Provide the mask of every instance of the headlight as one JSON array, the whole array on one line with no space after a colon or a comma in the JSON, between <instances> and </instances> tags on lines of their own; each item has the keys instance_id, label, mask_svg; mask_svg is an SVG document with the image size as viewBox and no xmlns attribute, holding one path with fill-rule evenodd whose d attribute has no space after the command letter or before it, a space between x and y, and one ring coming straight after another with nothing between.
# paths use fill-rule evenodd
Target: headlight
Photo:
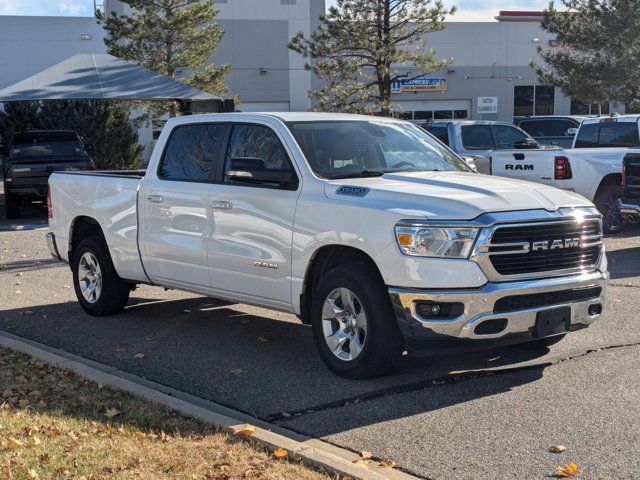
<instances>
[{"instance_id":1,"label":"headlight","mask_svg":"<svg viewBox=\"0 0 640 480\"><path fill-rule=\"evenodd\" d=\"M478 233L479 229L460 226L444 226L440 227L432 226L410 226L396 225L395 230L396 240L402 252L406 255L413 256L459 258L468 258L471 252Z\"/></svg>"}]
</instances>

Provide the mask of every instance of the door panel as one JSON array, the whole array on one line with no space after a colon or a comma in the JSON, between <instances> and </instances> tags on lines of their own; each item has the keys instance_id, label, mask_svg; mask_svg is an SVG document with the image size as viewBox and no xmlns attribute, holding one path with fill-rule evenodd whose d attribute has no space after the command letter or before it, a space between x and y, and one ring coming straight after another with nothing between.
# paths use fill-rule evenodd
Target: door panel
<instances>
[{"instance_id":1,"label":"door panel","mask_svg":"<svg viewBox=\"0 0 640 480\"><path fill-rule=\"evenodd\" d=\"M142 182L138 200L140 213L140 244L144 266L150 278L161 284L183 286L199 289L210 289L211 285L207 260L208 256L207 250L212 231L211 188L211 179L219 165L219 154L226 130L225 125L213 124L189 124L178 126L172 131L157 174L153 173Z\"/></svg>"},{"instance_id":2,"label":"door panel","mask_svg":"<svg viewBox=\"0 0 640 480\"><path fill-rule=\"evenodd\" d=\"M235 179L227 177L233 157L235 173L245 165L245 169L258 168L253 177L257 178L260 172L293 170L283 143L276 133L269 126L236 124L231 131L225 157L224 183L214 185L212 191L213 231L209 246L209 262L211 282L215 290L259 298L265 301L288 306L291 302L291 267L293 226L298 191L293 189L297 182L289 187L276 188L272 185L258 183L254 180Z\"/></svg>"}]
</instances>

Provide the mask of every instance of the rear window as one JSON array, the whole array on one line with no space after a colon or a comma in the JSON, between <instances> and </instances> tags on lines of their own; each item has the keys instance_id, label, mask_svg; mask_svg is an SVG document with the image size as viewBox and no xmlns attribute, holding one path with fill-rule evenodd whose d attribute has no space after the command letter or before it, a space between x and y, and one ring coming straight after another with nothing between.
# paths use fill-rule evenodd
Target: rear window
<instances>
[{"instance_id":1,"label":"rear window","mask_svg":"<svg viewBox=\"0 0 640 480\"><path fill-rule=\"evenodd\" d=\"M424 129L446 145L449 145L448 128L447 126L428 126Z\"/></svg>"},{"instance_id":2,"label":"rear window","mask_svg":"<svg viewBox=\"0 0 640 480\"><path fill-rule=\"evenodd\" d=\"M518 126L530 135L534 137L560 137L567 136L568 129L577 127L577 124L569 120L559 119L547 119L549 120L540 119L538 120L525 120L520 122Z\"/></svg>"},{"instance_id":3,"label":"rear window","mask_svg":"<svg viewBox=\"0 0 640 480\"><path fill-rule=\"evenodd\" d=\"M638 130L638 126L636 122L609 122L607 123L595 123L583 124L579 130L575 145L576 148L616 147L631 147L640 145L640 140Z\"/></svg>"},{"instance_id":4,"label":"rear window","mask_svg":"<svg viewBox=\"0 0 640 480\"><path fill-rule=\"evenodd\" d=\"M11 152L12 155L17 157L59 155L79 155L85 153L82 145L77 135L72 132L54 132L50 133L23 133L14 135Z\"/></svg>"}]
</instances>

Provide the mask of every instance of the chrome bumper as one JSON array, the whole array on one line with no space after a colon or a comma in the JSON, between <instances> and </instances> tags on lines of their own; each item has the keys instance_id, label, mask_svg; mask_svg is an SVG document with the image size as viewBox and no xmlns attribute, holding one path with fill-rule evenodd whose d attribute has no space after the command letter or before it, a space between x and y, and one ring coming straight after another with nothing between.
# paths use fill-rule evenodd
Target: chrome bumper
<instances>
[{"instance_id":1,"label":"chrome bumper","mask_svg":"<svg viewBox=\"0 0 640 480\"><path fill-rule=\"evenodd\" d=\"M52 256L53 257L59 261L64 261L60 255L57 246L57 245L54 232L50 232L45 235L47 245Z\"/></svg>"},{"instance_id":2,"label":"chrome bumper","mask_svg":"<svg viewBox=\"0 0 640 480\"><path fill-rule=\"evenodd\" d=\"M624 216L628 215L640 218L640 204L625 203L623 198L618 201L620 213Z\"/></svg>"},{"instance_id":3,"label":"chrome bumper","mask_svg":"<svg viewBox=\"0 0 640 480\"><path fill-rule=\"evenodd\" d=\"M538 313L550 309L565 306L571 307L571 327L578 328L588 326L600 317L601 313L589 315L589 307L598 304L603 305L609 274L597 271L592 273L547 279L499 283L489 283L482 288L469 290L418 290L390 288L389 292L401 329L405 336L415 339L458 339L481 340L500 339L511 334L533 333ZM602 291L598 297L565 303L551 304L529 309L495 313L493 308L498 300L507 297L593 288L600 287ZM416 309L420 302L444 304L451 303L463 304L464 308L461 315L451 319L431 319L423 317ZM506 320L506 326L499 333L479 334L475 332L476 327L488 320Z\"/></svg>"}]
</instances>

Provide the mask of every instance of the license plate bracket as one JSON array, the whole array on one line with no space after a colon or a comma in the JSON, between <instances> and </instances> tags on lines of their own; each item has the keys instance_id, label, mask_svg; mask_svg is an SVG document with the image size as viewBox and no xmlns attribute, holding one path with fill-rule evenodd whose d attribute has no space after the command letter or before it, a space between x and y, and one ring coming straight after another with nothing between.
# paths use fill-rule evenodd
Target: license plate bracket
<instances>
[{"instance_id":1,"label":"license plate bracket","mask_svg":"<svg viewBox=\"0 0 640 480\"><path fill-rule=\"evenodd\" d=\"M536 318L536 322L534 330L534 337L538 338L542 338L554 335L565 333L570 330L572 309L568 306L567 306L543 311L538 313Z\"/></svg>"}]
</instances>

